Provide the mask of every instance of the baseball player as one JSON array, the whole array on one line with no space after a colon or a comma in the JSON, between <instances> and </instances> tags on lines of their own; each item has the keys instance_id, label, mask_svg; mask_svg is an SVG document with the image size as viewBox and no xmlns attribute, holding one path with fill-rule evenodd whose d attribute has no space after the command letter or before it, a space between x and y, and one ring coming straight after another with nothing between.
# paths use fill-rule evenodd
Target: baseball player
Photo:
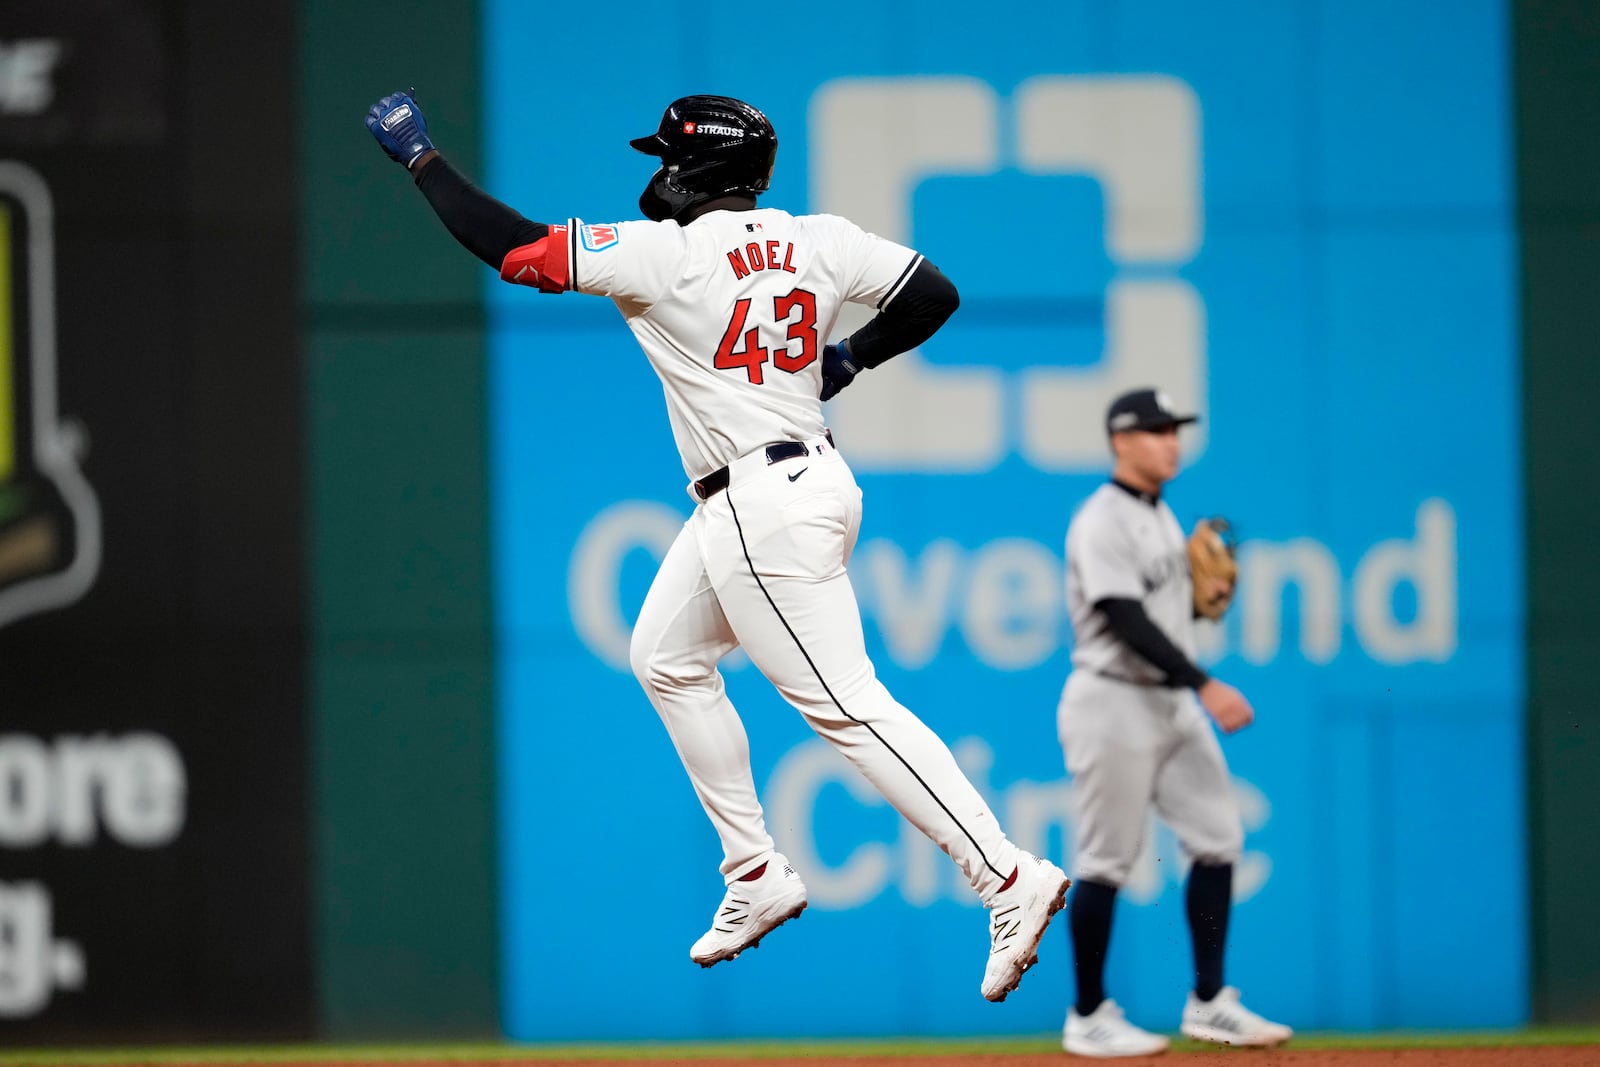
<instances>
[{"instance_id":1,"label":"baseball player","mask_svg":"<svg viewBox=\"0 0 1600 1067\"><path fill-rule=\"evenodd\" d=\"M644 601L630 643L633 670L666 727L700 802L722 842L725 896L689 956L704 967L735 958L807 906L804 883L769 836L754 784L745 730L725 691L717 663L740 646L777 690L909 820L955 860L990 913L991 947L980 991L990 1001L1002 1001L1033 963L1047 922L1063 907L1068 881L1060 869L1010 842L943 742L884 689L865 651L859 611L846 570L861 520L861 491L823 422L821 404L865 370L926 341L958 306L957 291L935 266L910 249L871 235L843 218L757 208L773 169L778 140L769 119L748 103L722 96L688 96L668 105L655 131L630 143L659 162L638 202L645 219L600 225L532 222L476 188L434 148L414 96L395 92L371 107L365 124L388 154L403 165L452 235L505 279L550 294L574 291L611 298L662 383L671 427L696 506L663 560ZM877 316L838 344L825 344L845 301L871 305Z\"/></svg>"},{"instance_id":2,"label":"baseball player","mask_svg":"<svg viewBox=\"0 0 1600 1067\"><path fill-rule=\"evenodd\" d=\"M1074 634L1072 666L1058 709L1058 730L1077 800L1075 879L1069 915L1078 997L1067 1017L1062 1041L1067 1052L1101 1058L1155 1054L1167 1048L1168 1039L1130 1024L1102 987L1116 896L1140 851L1151 806L1174 831L1191 863L1186 899L1196 976L1181 1017L1181 1033L1200 1040L1246 1046L1275 1046L1291 1038L1291 1030L1245 1009L1236 989L1223 985L1223 955L1231 904L1232 871L1242 849L1243 831L1224 756L1206 715L1229 734L1250 724L1254 710L1238 689L1210 676L1195 664L1194 619L1199 602L1218 615L1217 598L1231 599L1231 580L1194 598L1187 538L1160 491L1179 471L1179 428L1198 417L1176 413L1163 393L1141 388L1117 397L1107 411L1106 426L1114 456L1112 477L1086 500L1070 522L1066 541L1068 609Z\"/></svg>"}]
</instances>

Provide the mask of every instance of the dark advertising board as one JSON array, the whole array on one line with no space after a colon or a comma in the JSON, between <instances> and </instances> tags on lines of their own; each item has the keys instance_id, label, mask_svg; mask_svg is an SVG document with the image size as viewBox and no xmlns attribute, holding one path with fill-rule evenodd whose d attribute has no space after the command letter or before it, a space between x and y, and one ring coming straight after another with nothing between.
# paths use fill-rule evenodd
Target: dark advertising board
<instances>
[{"instance_id":1,"label":"dark advertising board","mask_svg":"<svg viewBox=\"0 0 1600 1067\"><path fill-rule=\"evenodd\" d=\"M222 122L227 102L263 83L288 84L292 53L287 5L166 4L139 0L59 0L0 8L0 1045L302 1036L309 1028L304 592L292 157L250 154L254 137L289 136L288 119L258 108L249 124Z\"/></svg>"}]
</instances>

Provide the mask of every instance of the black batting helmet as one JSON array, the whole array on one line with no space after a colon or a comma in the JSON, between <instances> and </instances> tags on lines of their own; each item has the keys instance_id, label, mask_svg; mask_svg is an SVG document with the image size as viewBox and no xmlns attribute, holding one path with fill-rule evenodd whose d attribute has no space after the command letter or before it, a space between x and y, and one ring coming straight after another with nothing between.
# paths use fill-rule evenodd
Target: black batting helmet
<instances>
[{"instance_id":1,"label":"black batting helmet","mask_svg":"<svg viewBox=\"0 0 1600 1067\"><path fill-rule=\"evenodd\" d=\"M774 127L761 111L745 102L726 96L696 95L676 99L666 109L655 133L629 141L634 149L659 158L663 166L640 204L650 216L675 217L687 208L721 195L742 194L757 196L769 188L778 142Z\"/></svg>"}]
</instances>

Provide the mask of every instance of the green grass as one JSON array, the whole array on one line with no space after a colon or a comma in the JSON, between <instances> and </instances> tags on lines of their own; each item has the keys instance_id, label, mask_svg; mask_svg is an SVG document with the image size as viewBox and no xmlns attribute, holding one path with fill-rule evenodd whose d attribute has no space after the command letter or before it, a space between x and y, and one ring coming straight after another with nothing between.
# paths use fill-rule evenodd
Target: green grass
<instances>
[{"instance_id":1,"label":"green grass","mask_svg":"<svg viewBox=\"0 0 1600 1067\"><path fill-rule=\"evenodd\" d=\"M1058 1038L1051 1034L1021 1037L854 1040L808 1040L698 1043L527 1045L498 1044L310 1045L185 1047L129 1049L37 1049L0 1052L0 1065L39 1067L88 1067L120 1065L251 1064L384 1061L589 1060L596 1062L845 1056L926 1056L973 1054L1040 1054L1059 1050ZM1290 1048L1317 1049L1487 1047L1542 1045L1600 1045L1600 1026L1540 1027L1511 1031L1403 1032L1297 1035ZM1174 1042L1173 1052L1216 1051L1213 1047L1187 1041Z\"/></svg>"}]
</instances>

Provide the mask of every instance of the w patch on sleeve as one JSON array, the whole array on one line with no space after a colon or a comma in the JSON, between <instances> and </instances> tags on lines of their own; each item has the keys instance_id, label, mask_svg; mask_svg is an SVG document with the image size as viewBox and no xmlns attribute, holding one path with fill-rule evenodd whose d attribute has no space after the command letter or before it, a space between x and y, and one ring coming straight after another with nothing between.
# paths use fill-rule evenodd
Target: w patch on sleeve
<instances>
[{"instance_id":1,"label":"w patch on sleeve","mask_svg":"<svg viewBox=\"0 0 1600 1067\"><path fill-rule=\"evenodd\" d=\"M603 251L619 243L620 237L617 226L609 224L583 225L580 232L584 249L590 252L596 252Z\"/></svg>"}]
</instances>

